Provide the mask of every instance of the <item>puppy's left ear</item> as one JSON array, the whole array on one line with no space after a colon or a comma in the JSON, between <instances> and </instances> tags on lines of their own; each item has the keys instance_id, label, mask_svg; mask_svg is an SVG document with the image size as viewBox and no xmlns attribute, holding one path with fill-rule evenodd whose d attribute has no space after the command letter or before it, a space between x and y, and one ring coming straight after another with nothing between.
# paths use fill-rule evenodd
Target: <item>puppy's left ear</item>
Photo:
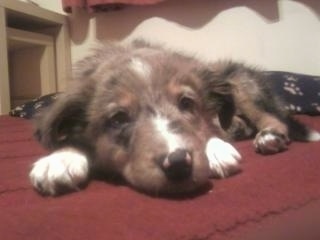
<instances>
[{"instance_id":1,"label":"puppy's left ear","mask_svg":"<svg viewBox=\"0 0 320 240\"><path fill-rule=\"evenodd\" d=\"M230 82L221 74L217 71L214 71L208 68L199 71L199 75L203 83L203 95L206 109L213 115L218 115L219 120L221 127L225 130L229 128L232 122L232 119L235 113L235 106L233 97L232 92L232 86Z\"/></svg>"}]
</instances>

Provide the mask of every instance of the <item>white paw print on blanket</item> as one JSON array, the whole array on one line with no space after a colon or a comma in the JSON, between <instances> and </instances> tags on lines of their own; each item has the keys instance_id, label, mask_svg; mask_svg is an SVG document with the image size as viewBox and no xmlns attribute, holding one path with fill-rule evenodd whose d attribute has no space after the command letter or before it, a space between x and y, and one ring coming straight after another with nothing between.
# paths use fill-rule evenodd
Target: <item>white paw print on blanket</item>
<instances>
[{"instance_id":1,"label":"white paw print on blanket","mask_svg":"<svg viewBox=\"0 0 320 240\"><path fill-rule=\"evenodd\" d=\"M298 78L294 76L289 74L290 75L284 75L284 78L289 81L297 82L298 80Z\"/></svg>"},{"instance_id":2,"label":"white paw print on blanket","mask_svg":"<svg viewBox=\"0 0 320 240\"><path fill-rule=\"evenodd\" d=\"M291 112L293 112L297 113L302 111L302 107L300 106L296 106L292 104L289 105L288 104L285 108Z\"/></svg>"},{"instance_id":3,"label":"white paw print on blanket","mask_svg":"<svg viewBox=\"0 0 320 240\"><path fill-rule=\"evenodd\" d=\"M297 95L302 96L304 95L300 88L301 87L299 87L293 82L285 82L284 85L284 90L288 91L289 92L293 95Z\"/></svg>"}]
</instances>

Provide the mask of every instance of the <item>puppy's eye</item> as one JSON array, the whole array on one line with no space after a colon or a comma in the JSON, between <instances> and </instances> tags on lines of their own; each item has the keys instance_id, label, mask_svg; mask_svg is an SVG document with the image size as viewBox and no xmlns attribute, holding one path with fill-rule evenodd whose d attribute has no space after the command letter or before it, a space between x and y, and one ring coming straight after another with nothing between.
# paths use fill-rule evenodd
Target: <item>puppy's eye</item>
<instances>
[{"instance_id":1,"label":"puppy's eye","mask_svg":"<svg viewBox=\"0 0 320 240\"><path fill-rule=\"evenodd\" d=\"M126 124L130 122L130 116L124 111L119 111L115 113L108 119L107 123L107 127L115 128L119 128Z\"/></svg>"},{"instance_id":2,"label":"puppy's eye","mask_svg":"<svg viewBox=\"0 0 320 240\"><path fill-rule=\"evenodd\" d=\"M179 99L178 106L181 112L182 111L187 111L192 112L194 110L195 106L195 102L193 98L187 96L183 96Z\"/></svg>"}]
</instances>

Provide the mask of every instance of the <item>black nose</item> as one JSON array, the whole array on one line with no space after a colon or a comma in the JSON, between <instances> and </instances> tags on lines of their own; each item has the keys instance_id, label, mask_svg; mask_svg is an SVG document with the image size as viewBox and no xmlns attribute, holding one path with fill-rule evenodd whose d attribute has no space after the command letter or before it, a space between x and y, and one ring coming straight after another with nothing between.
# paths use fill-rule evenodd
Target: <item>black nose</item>
<instances>
[{"instance_id":1,"label":"black nose","mask_svg":"<svg viewBox=\"0 0 320 240\"><path fill-rule=\"evenodd\" d=\"M191 155L187 150L183 149L178 149L168 155L164 160L162 164L163 169L168 179L175 181L179 181L184 180L190 177L192 170L192 159Z\"/></svg>"}]
</instances>

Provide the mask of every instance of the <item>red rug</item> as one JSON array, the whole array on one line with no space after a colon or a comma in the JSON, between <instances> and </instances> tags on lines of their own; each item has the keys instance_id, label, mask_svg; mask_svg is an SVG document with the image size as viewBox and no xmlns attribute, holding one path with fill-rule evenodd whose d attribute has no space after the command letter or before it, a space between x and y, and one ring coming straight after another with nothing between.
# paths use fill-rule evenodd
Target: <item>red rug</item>
<instances>
[{"instance_id":1,"label":"red rug","mask_svg":"<svg viewBox=\"0 0 320 240\"><path fill-rule=\"evenodd\" d=\"M300 239L296 232L303 234L312 234L320 239L320 218L320 143L291 143L289 151L270 156L262 156L255 153L250 141L235 143L244 158L242 173L224 180L213 180L214 187L207 192L189 198L175 199L154 198L137 192L126 186L97 181L92 181L83 191L54 198L39 196L32 188L28 179L28 172L33 161L47 152L32 138L32 127L30 121L10 117L2 116L0 122L0 239L16 240L31 239L101 239L116 240L143 239L154 240L247 239L284 239L282 234L293 235L291 239ZM320 117L310 117L302 116L302 120L320 131ZM310 235L302 240L309 240ZM273 238L267 234L274 234Z\"/></svg>"}]
</instances>

